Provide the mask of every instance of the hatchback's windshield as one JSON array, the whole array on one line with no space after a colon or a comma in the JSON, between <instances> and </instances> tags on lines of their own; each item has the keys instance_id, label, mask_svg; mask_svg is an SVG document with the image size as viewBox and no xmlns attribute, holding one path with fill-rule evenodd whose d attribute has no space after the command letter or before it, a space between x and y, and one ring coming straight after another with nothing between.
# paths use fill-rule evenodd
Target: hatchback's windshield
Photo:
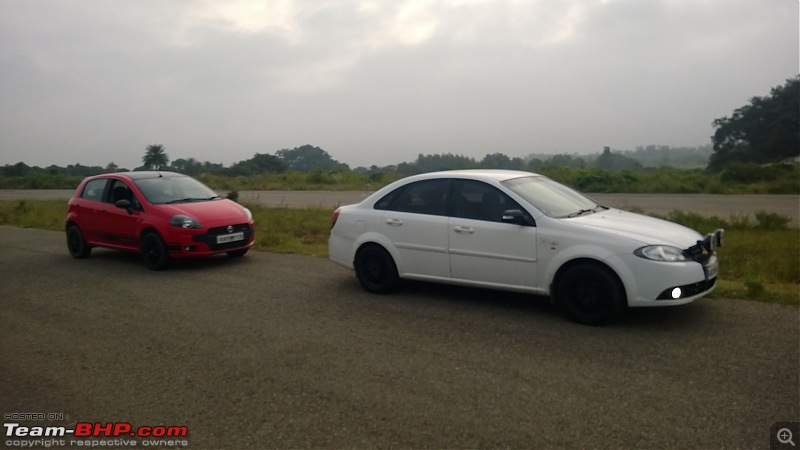
<instances>
[{"instance_id":1,"label":"hatchback's windshield","mask_svg":"<svg viewBox=\"0 0 800 450\"><path fill-rule=\"evenodd\" d=\"M519 195L547 216L559 218L568 217L573 217L595 211L599 208L604 208L582 194L543 176L514 178L501 183Z\"/></svg>"},{"instance_id":2,"label":"hatchback's windshield","mask_svg":"<svg viewBox=\"0 0 800 450\"><path fill-rule=\"evenodd\" d=\"M162 204L183 203L218 199L220 197L216 193L198 181L190 177L159 177L155 178L139 179L134 181L137 186L149 202L153 204Z\"/></svg>"}]
</instances>

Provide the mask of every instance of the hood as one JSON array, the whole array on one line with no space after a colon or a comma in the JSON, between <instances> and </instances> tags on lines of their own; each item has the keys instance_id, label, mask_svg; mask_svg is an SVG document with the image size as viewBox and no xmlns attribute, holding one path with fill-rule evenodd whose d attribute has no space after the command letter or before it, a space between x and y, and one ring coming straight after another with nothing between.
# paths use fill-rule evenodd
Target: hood
<instances>
[{"instance_id":1,"label":"hood","mask_svg":"<svg viewBox=\"0 0 800 450\"><path fill-rule=\"evenodd\" d=\"M161 210L171 215L186 215L198 221L206 228L217 226L250 222L242 206L228 199L217 200L166 205L158 205Z\"/></svg>"},{"instance_id":2,"label":"hood","mask_svg":"<svg viewBox=\"0 0 800 450\"><path fill-rule=\"evenodd\" d=\"M560 219L575 226L636 241L642 245L669 245L684 249L696 244L698 240L702 240L703 236L696 231L676 223L652 217L611 208L608 210L569 219Z\"/></svg>"}]
</instances>

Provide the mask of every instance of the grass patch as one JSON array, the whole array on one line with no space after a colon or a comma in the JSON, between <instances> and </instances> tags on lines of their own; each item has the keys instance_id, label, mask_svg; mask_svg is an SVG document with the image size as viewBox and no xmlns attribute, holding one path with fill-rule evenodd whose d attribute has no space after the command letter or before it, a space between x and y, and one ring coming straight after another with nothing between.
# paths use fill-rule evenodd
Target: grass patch
<instances>
[{"instance_id":1,"label":"grass patch","mask_svg":"<svg viewBox=\"0 0 800 450\"><path fill-rule=\"evenodd\" d=\"M722 279L718 281L716 289L710 296L712 298L724 298L754 300L762 302L773 303L800 305L800 287L796 284L763 284L759 282L752 281L742 282Z\"/></svg>"},{"instance_id":2,"label":"grass patch","mask_svg":"<svg viewBox=\"0 0 800 450\"><path fill-rule=\"evenodd\" d=\"M766 213L757 213L753 219L747 216L733 216L727 219L674 211L666 218L705 233L721 227L726 229L726 243L718 252L721 270L717 288L711 296L719 298L731 298L800 305L800 230L787 228L787 221L782 216ZM253 212L256 223L256 239L255 250L282 253L292 253L327 258L327 242L333 210L326 208L272 208L255 205L247 205ZM57 231L62 231L66 210L66 202L59 200L0 201L0 224Z\"/></svg>"},{"instance_id":3,"label":"grass patch","mask_svg":"<svg viewBox=\"0 0 800 450\"><path fill-rule=\"evenodd\" d=\"M0 201L0 225L11 225L24 228L34 228L55 231L59 231L64 230L64 221L66 216L67 202L63 200L36 200L34 201L26 200L4 201Z\"/></svg>"},{"instance_id":4,"label":"grass patch","mask_svg":"<svg viewBox=\"0 0 800 450\"><path fill-rule=\"evenodd\" d=\"M254 246L255 250L282 253L295 253L312 256L323 257L328 257L327 243L333 211L332 209L317 208L311 209L270 208L261 206L246 205L253 213L256 226L256 241Z\"/></svg>"}]
</instances>

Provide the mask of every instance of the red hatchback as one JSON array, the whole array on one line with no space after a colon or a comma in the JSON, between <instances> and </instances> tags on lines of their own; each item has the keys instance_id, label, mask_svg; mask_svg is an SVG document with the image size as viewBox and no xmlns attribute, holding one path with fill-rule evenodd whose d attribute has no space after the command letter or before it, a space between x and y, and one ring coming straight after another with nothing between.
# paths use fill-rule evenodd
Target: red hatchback
<instances>
[{"instance_id":1,"label":"red hatchback","mask_svg":"<svg viewBox=\"0 0 800 450\"><path fill-rule=\"evenodd\" d=\"M169 264L169 260L225 253L233 257L243 256L254 243L254 222L250 210L228 199L222 198L209 188L191 177L171 172L125 172L94 176L84 179L69 202L65 227L69 252L74 258L84 258L89 256L94 246L141 253L146 267L160 271Z\"/></svg>"}]
</instances>

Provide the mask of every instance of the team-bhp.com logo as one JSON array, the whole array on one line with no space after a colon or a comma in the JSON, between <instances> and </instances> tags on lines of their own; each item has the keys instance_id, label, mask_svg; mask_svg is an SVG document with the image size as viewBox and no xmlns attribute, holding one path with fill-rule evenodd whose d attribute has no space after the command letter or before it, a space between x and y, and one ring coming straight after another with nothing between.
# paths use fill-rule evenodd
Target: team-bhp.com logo
<instances>
[{"instance_id":1,"label":"team-bhp.com logo","mask_svg":"<svg viewBox=\"0 0 800 450\"><path fill-rule=\"evenodd\" d=\"M105 423L77 422L74 427L56 426L25 426L17 422L7 422L3 424L7 447L23 447L86 446L90 447L103 446L125 447L132 446L188 446L188 428L184 426L143 426L135 427L127 422L111 422Z\"/></svg>"},{"instance_id":2,"label":"team-bhp.com logo","mask_svg":"<svg viewBox=\"0 0 800 450\"><path fill-rule=\"evenodd\" d=\"M69 435L76 437L121 437L125 436L134 437L187 437L188 431L187 426L149 426L133 427L130 423L124 422L94 423L78 422L72 430L62 426L36 426L30 427L22 426L18 423L4 423L6 437L63 437Z\"/></svg>"}]
</instances>

